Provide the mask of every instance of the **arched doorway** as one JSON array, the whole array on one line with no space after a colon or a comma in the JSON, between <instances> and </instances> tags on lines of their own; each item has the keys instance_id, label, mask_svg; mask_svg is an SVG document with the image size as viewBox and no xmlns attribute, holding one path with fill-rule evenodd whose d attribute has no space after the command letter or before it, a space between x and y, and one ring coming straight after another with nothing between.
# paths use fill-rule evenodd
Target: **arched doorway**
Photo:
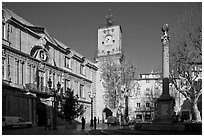
<instances>
[{"instance_id":1,"label":"arched doorway","mask_svg":"<svg viewBox=\"0 0 204 137\"><path fill-rule=\"evenodd\" d=\"M112 112L109 108L105 108L103 111L103 113L102 117L104 120L108 118L110 116L112 116Z\"/></svg>"},{"instance_id":2,"label":"arched doorway","mask_svg":"<svg viewBox=\"0 0 204 137\"><path fill-rule=\"evenodd\" d=\"M45 126L47 121L47 116L46 105L42 103L38 103L37 106L36 111L38 118L37 116L38 120L38 126Z\"/></svg>"}]
</instances>

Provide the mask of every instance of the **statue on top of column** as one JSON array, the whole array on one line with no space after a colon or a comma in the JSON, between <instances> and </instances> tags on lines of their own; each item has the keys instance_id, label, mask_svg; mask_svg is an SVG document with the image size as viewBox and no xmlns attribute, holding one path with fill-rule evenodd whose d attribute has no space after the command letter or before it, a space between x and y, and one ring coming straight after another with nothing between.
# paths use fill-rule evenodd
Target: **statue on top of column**
<instances>
[{"instance_id":1,"label":"statue on top of column","mask_svg":"<svg viewBox=\"0 0 204 137\"><path fill-rule=\"evenodd\" d=\"M170 35L167 34L167 33L169 30L169 26L170 25L166 24L162 27L163 36L161 38L161 42L162 40L163 44L167 44L170 39Z\"/></svg>"}]
</instances>

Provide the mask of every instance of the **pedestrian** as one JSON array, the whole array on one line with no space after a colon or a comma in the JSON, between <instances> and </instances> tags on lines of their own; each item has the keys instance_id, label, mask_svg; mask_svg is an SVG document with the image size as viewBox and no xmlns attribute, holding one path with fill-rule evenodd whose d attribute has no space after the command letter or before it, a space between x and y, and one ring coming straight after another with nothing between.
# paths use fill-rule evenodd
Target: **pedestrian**
<instances>
[{"instance_id":1,"label":"pedestrian","mask_svg":"<svg viewBox=\"0 0 204 137\"><path fill-rule=\"evenodd\" d=\"M96 125L97 121L96 117L94 117L94 129L96 129Z\"/></svg>"},{"instance_id":2,"label":"pedestrian","mask_svg":"<svg viewBox=\"0 0 204 137\"><path fill-rule=\"evenodd\" d=\"M85 130L85 125L86 121L84 117L84 128Z\"/></svg>"},{"instance_id":3,"label":"pedestrian","mask_svg":"<svg viewBox=\"0 0 204 137\"><path fill-rule=\"evenodd\" d=\"M47 122L48 124L48 129L51 130L52 123L50 118L49 117Z\"/></svg>"},{"instance_id":4,"label":"pedestrian","mask_svg":"<svg viewBox=\"0 0 204 137\"><path fill-rule=\"evenodd\" d=\"M46 121L45 125L45 129L44 127L45 131L47 128L48 120L46 119L45 123Z\"/></svg>"},{"instance_id":5,"label":"pedestrian","mask_svg":"<svg viewBox=\"0 0 204 137\"><path fill-rule=\"evenodd\" d=\"M85 122L86 122L84 117L83 116L81 120L82 122L82 129L86 128L85 127Z\"/></svg>"},{"instance_id":6,"label":"pedestrian","mask_svg":"<svg viewBox=\"0 0 204 137\"><path fill-rule=\"evenodd\" d=\"M172 121L173 123L177 122L176 119L176 112L174 110L172 117Z\"/></svg>"},{"instance_id":7,"label":"pedestrian","mask_svg":"<svg viewBox=\"0 0 204 137\"><path fill-rule=\"evenodd\" d=\"M45 129L47 129L51 130L51 124L52 126L51 119L49 117L46 122Z\"/></svg>"},{"instance_id":8,"label":"pedestrian","mask_svg":"<svg viewBox=\"0 0 204 137\"><path fill-rule=\"evenodd\" d=\"M98 118L98 125L99 123L99 116Z\"/></svg>"}]
</instances>

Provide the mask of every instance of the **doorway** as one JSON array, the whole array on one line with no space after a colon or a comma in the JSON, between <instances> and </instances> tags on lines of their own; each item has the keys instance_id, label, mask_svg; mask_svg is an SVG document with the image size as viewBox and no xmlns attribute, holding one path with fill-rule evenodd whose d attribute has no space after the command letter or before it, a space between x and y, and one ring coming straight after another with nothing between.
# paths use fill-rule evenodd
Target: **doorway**
<instances>
[{"instance_id":1,"label":"doorway","mask_svg":"<svg viewBox=\"0 0 204 137\"><path fill-rule=\"evenodd\" d=\"M42 103L38 103L36 109L36 113L38 117L37 118L38 122L38 126L45 126L47 121L47 116L46 105Z\"/></svg>"}]
</instances>

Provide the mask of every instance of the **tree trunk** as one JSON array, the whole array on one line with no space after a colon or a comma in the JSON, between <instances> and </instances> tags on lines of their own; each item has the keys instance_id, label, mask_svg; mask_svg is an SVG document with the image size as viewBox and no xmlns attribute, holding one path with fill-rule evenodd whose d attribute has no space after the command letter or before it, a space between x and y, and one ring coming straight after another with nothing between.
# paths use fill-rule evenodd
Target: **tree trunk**
<instances>
[{"instance_id":1,"label":"tree trunk","mask_svg":"<svg viewBox=\"0 0 204 137\"><path fill-rule=\"evenodd\" d=\"M125 96L125 120L127 124L128 120L128 116L129 118L128 111L128 96Z\"/></svg>"},{"instance_id":2,"label":"tree trunk","mask_svg":"<svg viewBox=\"0 0 204 137\"><path fill-rule=\"evenodd\" d=\"M191 113L192 119L191 120L195 122L201 122L201 120L200 111L198 110L197 101L196 102L192 102L191 105L192 105L191 108Z\"/></svg>"}]
</instances>

